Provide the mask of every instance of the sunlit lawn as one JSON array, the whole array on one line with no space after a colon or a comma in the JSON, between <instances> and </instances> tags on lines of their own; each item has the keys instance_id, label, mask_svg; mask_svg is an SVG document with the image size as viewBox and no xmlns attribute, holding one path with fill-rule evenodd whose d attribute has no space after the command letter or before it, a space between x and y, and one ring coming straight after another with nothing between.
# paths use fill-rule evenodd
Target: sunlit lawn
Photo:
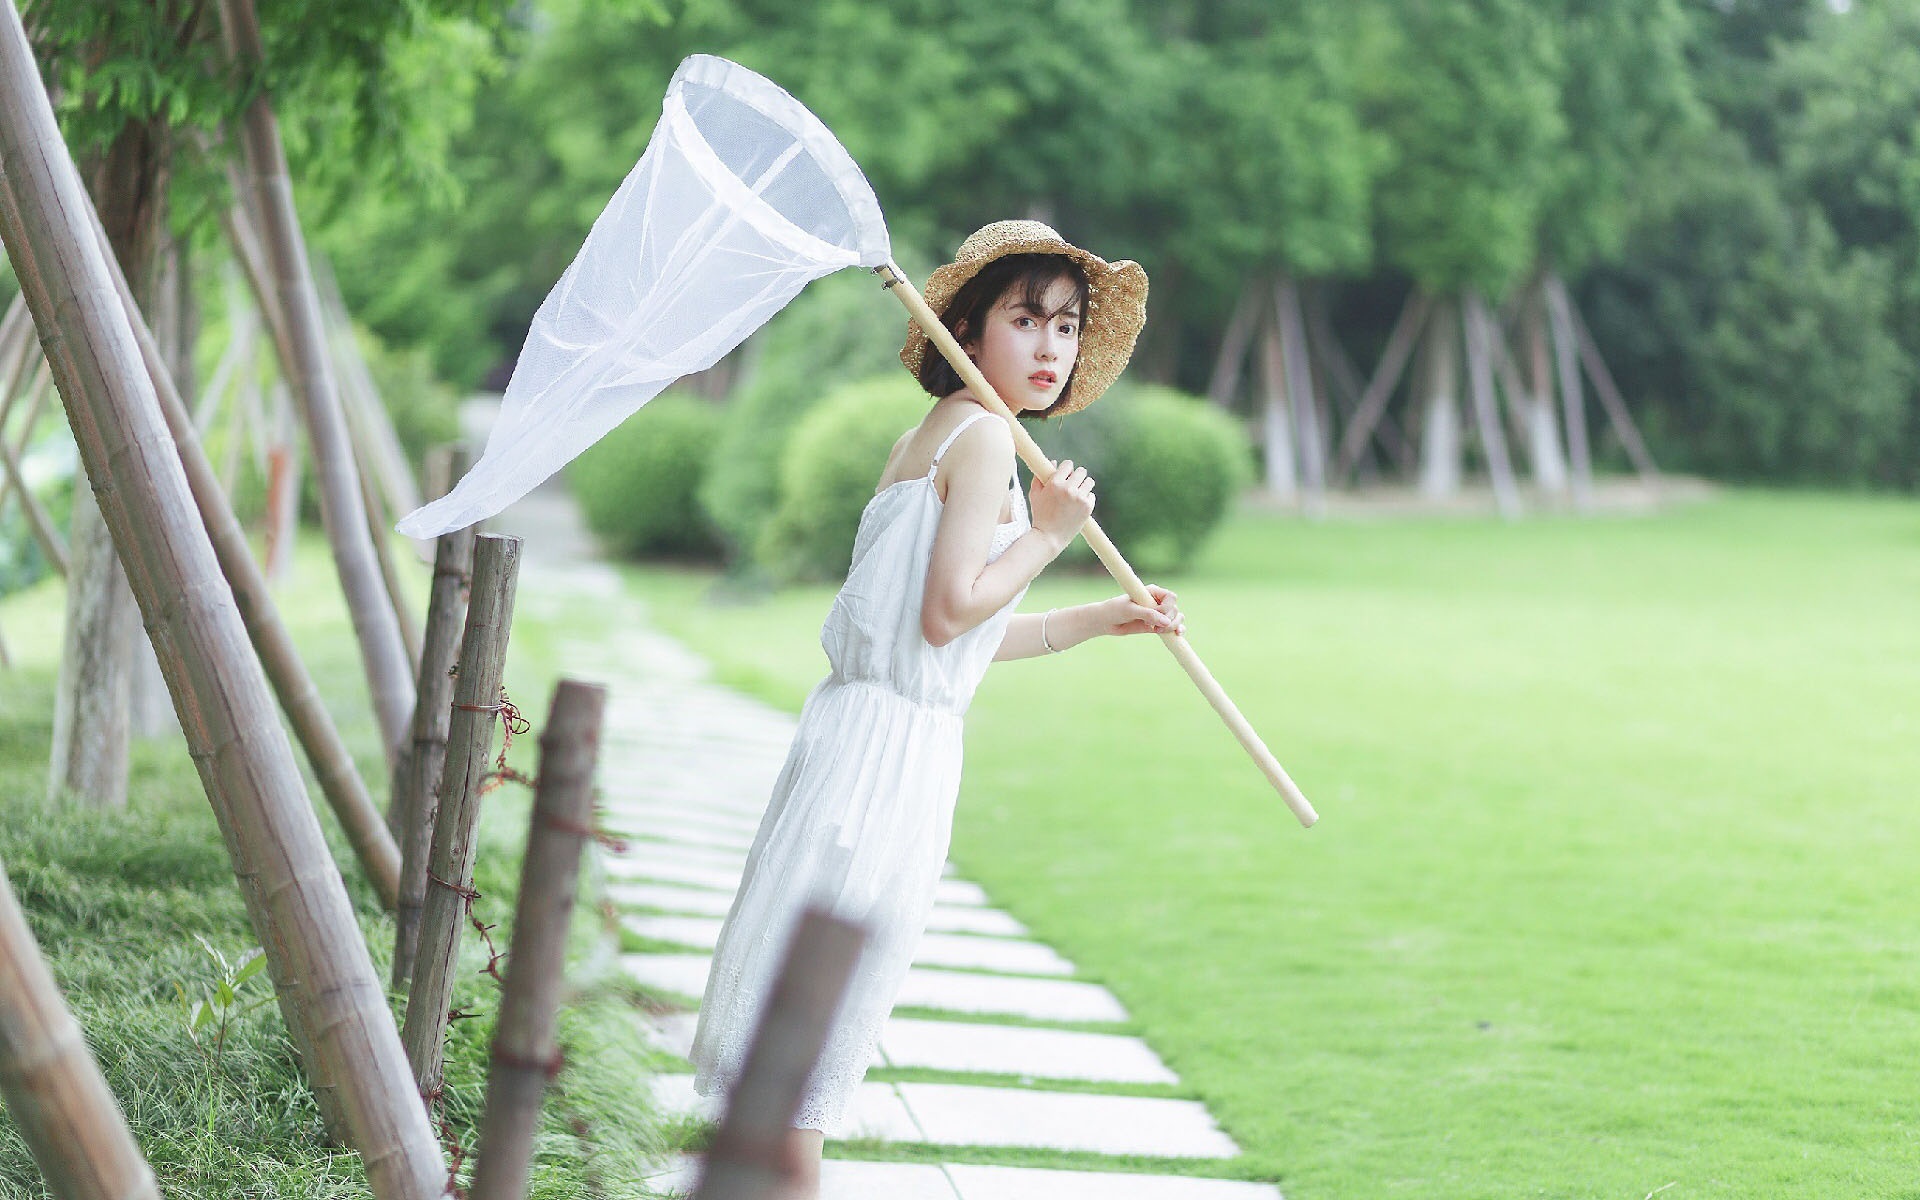
<instances>
[{"instance_id":1,"label":"sunlit lawn","mask_svg":"<svg viewBox=\"0 0 1920 1200\"><path fill-rule=\"evenodd\" d=\"M1321 810L1321 824L1302 831L1171 658L1150 638L1099 641L1054 658L995 665L969 712L967 765L953 852L962 870L1125 1002L1154 1046L1292 1200L1390 1195L1679 1197L1920 1196L1920 885L1920 505L1910 501L1738 492L1654 519L1410 520L1319 525L1242 512L1176 577L1194 647ZM631 576L662 624L717 660L725 676L792 710L826 668L816 638L832 589L798 589L753 606L708 603L708 574L644 566ZM1113 594L1104 575L1039 580L1023 607L1035 611Z\"/></svg>"}]
</instances>

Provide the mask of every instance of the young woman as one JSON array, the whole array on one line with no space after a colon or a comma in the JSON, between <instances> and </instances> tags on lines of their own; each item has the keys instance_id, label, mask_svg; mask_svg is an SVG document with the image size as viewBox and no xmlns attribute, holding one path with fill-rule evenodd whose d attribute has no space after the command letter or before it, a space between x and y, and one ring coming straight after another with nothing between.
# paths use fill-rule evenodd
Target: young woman
<instances>
[{"instance_id":1,"label":"young woman","mask_svg":"<svg viewBox=\"0 0 1920 1200\"><path fill-rule=\"evenodd\" d=\"M700 1094L722 1096L735 1080L797 915L811 902L867 927L871 936L805 1096L788 1149L803 1198L817 1196L820 1147L862 1077L927 921L946 854L961 771L963 714L989 662L1059 652L1095 636L1184 630L1174 593L1150 584L1152 609L1126 597L1035 614L1013 614L1031 582L1066 547L1095 508L1094 483L1084 468L1063 460L1049 478L1032 481L1030 513L1014 477L1014 440L1005 422L987 410L914 326L900 358L936 400L927 416L898 440L859 526L849 574L821 630L832 673L810 692L714 953L692 1054ZM977 230L929 280L925 297L1005 403L1019 416L1049 416L1077 411L1098 398L1124 367L1143 322L1147 278L1135 262L1103 262L1036 221L1005 221Z\"/></svg>"}]
</instances>

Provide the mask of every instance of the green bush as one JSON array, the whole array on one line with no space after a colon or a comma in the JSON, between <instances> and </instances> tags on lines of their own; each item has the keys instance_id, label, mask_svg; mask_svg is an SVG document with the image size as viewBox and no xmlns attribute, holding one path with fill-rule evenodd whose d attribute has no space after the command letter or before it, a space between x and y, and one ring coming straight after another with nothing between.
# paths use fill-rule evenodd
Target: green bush
<instances>
[{"instance_id":1,"label":"green bush","mask_svg":"<svg viewBox=\"0 0 1920 1200\"><path fill-rule=\"evenodd\" d=\"M1254 478L1251 454L1244 435L1231 416L1199 399L1157 385L1121 385L1082 412L1027 427L1051 459L1085 465L1097 483L1094 518L1135 568L1166 570L1184 565L1228 512L1233 500ZM1086 540L1077 537L1059 560L1068 563L1093 563L1096 559Z\"/></svg>"},{"instance_id":2,"label":"green bush","mask_svg":"<svg viewBox=\"0 0 1920 1200\"><path fill-rule=\"evenodd\" d=\"M836 388L796 425L780 458L776 506L758 538L756 558L777 580L839 580L846 576L861 515L872 497L894 441L924 417L931 400L903 370Z\"/></svg>"},{"instance_id":3,"label":"green bush","mask_svg":"<svg viewBox=\"0 0 1920 1200\"><path fill-rule=\"evenodd\" d=\"M845 272L815 282L748 343L749 365L731 399L711 469L700 491L701 502L724 536L732 559L749 559L777 502L779 465L782 451L799 420L837 385L882 374L889 369L907 379L895 356L906 327L895 306L865 273Z\"/></svg>"},{"instance_id":4,"label":"green bush","mask_svg":"<svg viewBox=\"0 0 1920 1200\"><path fill-rule=\"evenodd\" d=\"M711 404L686 394L671 392L656 399L581 455L567 470L568 481L580 503L589 527L617 553L629 555L660 554L711 557L719 551L717 532L696 498L712 457L723 417Z\"/></svg>"}]
</instances>

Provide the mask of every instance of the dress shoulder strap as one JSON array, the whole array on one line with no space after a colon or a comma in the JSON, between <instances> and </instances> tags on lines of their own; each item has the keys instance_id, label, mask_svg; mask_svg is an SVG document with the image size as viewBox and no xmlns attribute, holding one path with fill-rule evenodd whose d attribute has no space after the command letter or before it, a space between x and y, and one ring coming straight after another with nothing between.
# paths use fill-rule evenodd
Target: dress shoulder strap
<instances>
[{"instance_id":1,"label":"dress shoulder strap","mask_svg":"<svg viewBox=\"0 0 1920 1200\"><path fill-rule=\"evenodd\" d=\"M931 475L946 451L962 432L970 425L977 420L995 415L986 411L980 411L971 414L956 426L943 441L937 449L929 470L929 475Z\"/></svg>"}]
</instances>

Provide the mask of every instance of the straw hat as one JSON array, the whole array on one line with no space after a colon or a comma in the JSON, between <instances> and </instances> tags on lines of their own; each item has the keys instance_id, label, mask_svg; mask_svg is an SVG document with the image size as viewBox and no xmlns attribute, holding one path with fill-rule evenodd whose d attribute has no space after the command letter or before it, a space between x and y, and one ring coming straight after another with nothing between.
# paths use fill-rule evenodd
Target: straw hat
<instances>
[{"instance_id":1,"label":"straw hat","mask_svg":"<svg viewBox=\"0 0 1920 1200\"><path fill-rule=\"evenodd\" d=\"M927 281L923 296L933 312L942 314L960 288L989 263L1008 254L1059 254L1077 261L1089 275L1089 306L1080 335L1080 343L1068 401L1050 415L1063 415L1086 407L1113 383L1128 361L1144 321L1148 281L1144 270L1130 259L1110 263L1065 241L1049 226L1032 220L1007 220L986 225L965 238L954 261L936 269ZM925 334L911 322L900 359L917 378L929 344Z\"/></svg>"}]
</instances>

